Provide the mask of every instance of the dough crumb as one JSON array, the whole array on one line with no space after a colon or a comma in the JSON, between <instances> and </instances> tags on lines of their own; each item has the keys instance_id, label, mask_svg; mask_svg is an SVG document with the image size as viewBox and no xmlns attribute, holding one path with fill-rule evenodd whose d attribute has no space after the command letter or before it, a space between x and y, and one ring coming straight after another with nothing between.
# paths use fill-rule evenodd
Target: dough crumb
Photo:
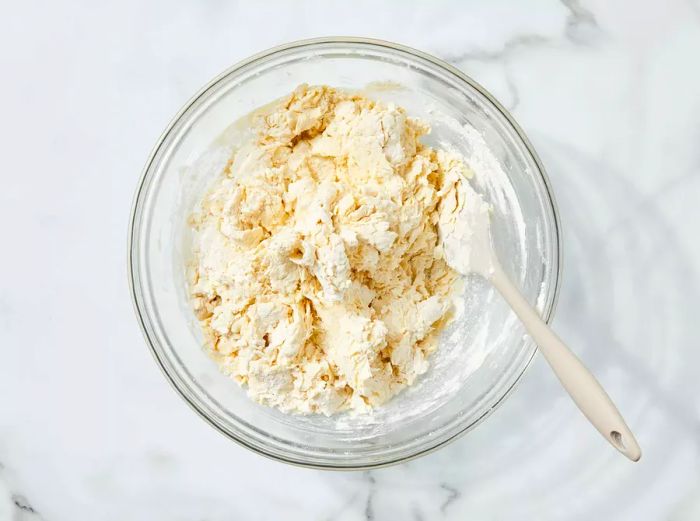
<instances>
[{"instance_id":1,"label":"dough crumb","mask_svg":"<svg viewBox=\"0 0 700 521\"><path fill-rule=\"evenodd\" d=\"M439 222L453 220L461 205L461 186L471 174L460 155L424 146L419 139L430 131L426 123L408 116L403 108L325 86L301 86L273 108L256 116L252 140L239 146L222 176L206 196L191 221L196 233L191 291L193 307L204 331L207 349L225 373L247 387L251 399L286 412L332 414L344 410L367 411L386 402L427 370L429 356L437 348L439 333L453 313L458 274L446 263L439 235Z\"/></svg>"}]
</instances>

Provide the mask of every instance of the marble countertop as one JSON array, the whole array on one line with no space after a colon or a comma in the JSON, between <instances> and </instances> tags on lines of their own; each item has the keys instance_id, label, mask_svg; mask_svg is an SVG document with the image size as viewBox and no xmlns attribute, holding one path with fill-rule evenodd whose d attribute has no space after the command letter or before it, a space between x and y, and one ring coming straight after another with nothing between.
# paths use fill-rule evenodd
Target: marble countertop
<instances>
[{"instance_id":1,"label":"marble countertop","mask_svg":"<svg viewBox=\"0 0 700 521\"><path fill-rule=\"evenodd\" d=\"M700 3L696 0L597 2L582 1L298 2L136 1L120 2L14 2L4 6L0 35L2 179L0 210L4 240L0 302L0 520L148 520L152 521L297 520L664 520L700 520L700 322L696 305L700 297L700 67ZM262 458L230 442L196 417L166 383L145 345L133 313L126 282L126 229L133 192L149 150L173 114L200 86L229 65L253 53L290 40L332 34L373 36L414 46L448 60L482 83L511 110L535 144L549 173L559 203L564 231L564 280L555 325L603 382L636 432L645 454L641 462L633 465L608 447L571 403L539 356L512 397L486 422L465 437L431 455L400 466L369 472L330 473L291 467Z\"/></svg>"}]
</instances>

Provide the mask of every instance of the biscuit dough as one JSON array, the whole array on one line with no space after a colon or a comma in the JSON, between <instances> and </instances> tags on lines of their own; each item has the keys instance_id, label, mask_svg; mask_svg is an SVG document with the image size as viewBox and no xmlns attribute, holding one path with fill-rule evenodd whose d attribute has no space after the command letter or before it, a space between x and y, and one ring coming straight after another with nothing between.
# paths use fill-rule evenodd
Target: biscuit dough
<instances>
[{"instance_id":1,"label":"biscuit dough","mask_svg":"<svg viewBox=\"0 0 700 521\"><path fill-rule=\"evenodd\" d=\"M402 108L323 86L301 86L275 107L256 117L253 139L239 147L214 187L205 197L191 221L196 233L191 290L193 305L206 337L206 348L225 372L247 387L251 399L287 412L332 414L343 410L366 411L387 401L428 369L428 356L436 349L439 332L454 312L454 294L460 276L446 263L439 235L439 222L452 223L465 202L460 195L470 172L458 154L423 146L418 139L430 130L424 122L408 117Z\"/></svg>"}]
</instances>

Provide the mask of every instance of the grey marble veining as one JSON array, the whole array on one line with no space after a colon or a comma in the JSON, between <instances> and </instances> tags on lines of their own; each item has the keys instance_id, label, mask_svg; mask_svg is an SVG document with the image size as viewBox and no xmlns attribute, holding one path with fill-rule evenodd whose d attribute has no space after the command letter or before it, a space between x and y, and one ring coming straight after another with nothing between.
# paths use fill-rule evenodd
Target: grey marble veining
<instances>
[{"instance_id":1,"label":"grey marble veining","mask_svg":"<svg viewBox=\"0 0 700 521\"><path fill-rule=\"evenodd\" d=\"M5 7L0 41L3 165L0 211L4 240L0 304L0 520L229 520L233 519L366 520L695 520L700 519L700 324L696 307L700 296L700 68L700 7L697 1L642 2L564 1L366 2L157 2L12 4ZM149 149L174 112L205 82L232 63L262 49L290 40L330 34L366 35L396 41L432 52L466 71L507 106L531 138L549 174L558 201L564 233L564 281L554 325L601 379L635 430L645 452L636 466L620 457L584 422L539 356L507 402L471 434L430 455L400 466L368 472L332 473L293 468L259 457L223 438L195 416L168 387L144 345L131 308L125 280L126 229L132 193Z\"/></svg>"}]
</instances>

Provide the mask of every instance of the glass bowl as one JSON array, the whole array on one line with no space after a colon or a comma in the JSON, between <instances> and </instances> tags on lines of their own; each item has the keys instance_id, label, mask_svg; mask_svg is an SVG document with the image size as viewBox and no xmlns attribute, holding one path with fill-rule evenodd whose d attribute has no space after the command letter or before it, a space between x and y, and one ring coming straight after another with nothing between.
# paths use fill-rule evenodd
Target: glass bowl
<instances>
[{"instance_id":1,"label":"glass bowl","mask_svg":"<svg viewBox=\"0 0 700 521\"><path fill-rule=\"evenodd\" d=\"M451 65L416 50L383 41L353 38L325 38L296 42L266 51L232 67L207 85L179 112L156 144L143 173L134 199L129 238L129 280L137 314L148 344L168 380L197 413L226 436L259 453L289 463L318 468L353 469L377 467L404 461L435 449L473 428L503 402L532 360L537 349L513 315L491 287L475 276L465 280L464 314L443 333L439 349L430 356L431 368L417 383L371 414L356 416L342 414L331 417L290 415L253 403L235 381L223 376L202 349L203 338L189 303L185 272L189 235L187 217L206 186L218 175L230 152L221 136L235 140L236 126L231 123L290 92L301 83L325 84L344 89L367 89L368 95L404 106L410 114L428 121L433 128L427 143L454 147L479 162L461 130L466 124L482 137L503 173L500 186L476 170L476 186L496 208L492 221L495 247L503 265L529 301L536 304L547 321L551 319L558 292L560 276L560 243L557 210L544 170L527 138L503 107L479 85Z\"/></svg>"}]
</instances>

